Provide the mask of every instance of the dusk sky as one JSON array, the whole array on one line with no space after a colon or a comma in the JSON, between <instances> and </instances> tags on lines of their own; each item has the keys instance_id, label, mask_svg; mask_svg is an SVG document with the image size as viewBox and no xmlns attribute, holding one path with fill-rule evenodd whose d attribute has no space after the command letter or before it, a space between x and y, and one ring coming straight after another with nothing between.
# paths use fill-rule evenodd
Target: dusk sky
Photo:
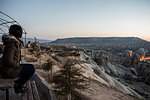
<instances>
[{"instance_id":1,"label":"dusk sky","mask_svg":"<svg viewBox=\"0 0 150 100\"><path fill-rule=\"evenodd\" d=\"M58 38L79 37L139 37L146 40L150 41L150 0L0 0L0 11L1 11L7 14L17 20L27 32L27 37L34 37L34 36L38 38L45 39L54 40Z\"/></svg>"}]
</instances>

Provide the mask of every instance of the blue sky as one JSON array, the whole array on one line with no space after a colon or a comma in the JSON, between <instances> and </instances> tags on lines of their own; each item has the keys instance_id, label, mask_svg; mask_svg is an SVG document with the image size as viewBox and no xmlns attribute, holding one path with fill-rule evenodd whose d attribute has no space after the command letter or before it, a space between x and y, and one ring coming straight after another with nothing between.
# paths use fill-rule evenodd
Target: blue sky
<instances>
[{"instance_id":1,"label":"blue sky","mask_svg":"<svg viewBox=\"0 0 150 100\"><path fill-rule=\"evenodd\" d=\"M30 37L34 37L46 39L54 40L58 38L75 37L110 37L115 36L120 37L139 37L150 41L150 0L0 0L0 10L14 18L16 20L24 27L28 34L27 36Z\"/></svg>"}]
</instances>

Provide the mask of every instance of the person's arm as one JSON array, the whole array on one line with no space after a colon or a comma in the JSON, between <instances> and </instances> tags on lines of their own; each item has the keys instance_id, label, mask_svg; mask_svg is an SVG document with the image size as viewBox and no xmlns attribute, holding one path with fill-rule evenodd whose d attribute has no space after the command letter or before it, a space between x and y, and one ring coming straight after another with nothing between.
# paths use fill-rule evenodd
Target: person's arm
<instances>
[{"instance_id":1,"label":"person's arm","mask_svg":"<svg viewBox=\"0 0 150 100\"><path fill-rule=\"evenodd\" d=\"M19 67L20 65L20 64L17 60L19 59L15 59L15 56L19 56L14 53L18 50L16 50L17 48L16 47L16 43L14 42L10 42L6 44L5 47L3 55L3 65L9 66L12 67Z\"/></svg>"}]
</instances>

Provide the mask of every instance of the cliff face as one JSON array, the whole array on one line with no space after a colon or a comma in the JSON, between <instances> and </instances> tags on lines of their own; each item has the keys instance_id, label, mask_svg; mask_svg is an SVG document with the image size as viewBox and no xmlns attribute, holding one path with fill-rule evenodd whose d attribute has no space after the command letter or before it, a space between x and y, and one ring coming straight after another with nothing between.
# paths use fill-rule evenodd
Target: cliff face
<instances>
[{"instance_id":1,"label":"cliff face","mask_svg":"<svg viewBox=\"0 0 150 100\"><path fill-rule=\"evenodd\" d=\"M138 41L142 42L140 41L146 42L146 41L136 37L93 37L85 38L87 37L83 38L85 37L81 38L71 38L57 39L58 40L51 42L54 43L68 43L73 44L73 43L77 44L81 44L83 43L86 44L91 43L95 42L93 43L107 42L119 42L117 41L125 42L129 42L127 43L131 42L130 43Z\"/></svg>"},{"instance_id":2,"label":"cliff face","mask_svg":"<svg viewBox=\"0 0 150 100\"><path fill-rule=\"evenodd\" d=\"M149 86L150 84L150 62L148 61L144 61L146 62L143 61L141 62L140 62L136 68L136 69L138 73L141 77L141 81L142 81L148 84Z\"/></svg>"},{"instance_id":3,"label":"cliff face","mask_svg":"<svg viewBox=\"0 0 150 100\"><path fill-rule=\"evenodd\" d=\"M94 58L98 59L96 61L98 65L99 66L103 66L100 68L103 68L104 72L108 74L111 77L117 80L118 83L114 83L117 84L116 87L111 84L111 86L116 88L118 90L123 92L127 92L122 90L124 90L124 86L129 88L142 96L147 100L149 100L150 98L150 66L150 61L148 60L144 61L140 61L137 65L130 67L132 66L125 67L123 64L122 66L124 59L125 61L124 57L117 57L109 52L107 52L102 50L100 51L95 53ZM120 83L124 85L122 88L118 88L120 87L119 85ZM107 76L106 74L105 77ZM133 92L132 93L135 95Z\"/></svg>"},{"instance_id":4,"label":"cliff face","mask_svg":"<svg viewBox=\"0 0 150 100\"><path fill-rule=\"evenodd\" d=\"M144 40L136 37L105 37L107 38L101 37L90 37L88 38L71 38L57 39L57 40L50 43L46 43L47 45L50 44L59 44L66 45L75 46L79 48L85 49L96 50L103 50L110 51L114 53L128 49L135 50L141 47L145 48L149 50L150 50L150 42Z\"/></svg>"}]
</instances>

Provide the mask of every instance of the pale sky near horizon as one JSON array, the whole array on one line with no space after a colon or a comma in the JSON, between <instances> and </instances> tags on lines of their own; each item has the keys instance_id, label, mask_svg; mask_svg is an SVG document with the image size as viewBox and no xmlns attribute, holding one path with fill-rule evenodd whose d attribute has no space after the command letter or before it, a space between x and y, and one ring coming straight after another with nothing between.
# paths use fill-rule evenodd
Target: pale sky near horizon
<instances>
[{"instance_id":1,"label":"pale sky near horizon","mask_svg":"<svg viewBox=\"0 0 150 100\"><path fill-rule=\"evenodd\" d=\"M12 17L16 20L24 27L27 32L27 37L32 37L36 36L38 38L53 40L57 39L57 38L80 37L115 37L113 36L120 37L139 37L147 40L150 41L150 0L0 0L0 11L1 11L7 14Z\"/></svg>"}]
</instances>

